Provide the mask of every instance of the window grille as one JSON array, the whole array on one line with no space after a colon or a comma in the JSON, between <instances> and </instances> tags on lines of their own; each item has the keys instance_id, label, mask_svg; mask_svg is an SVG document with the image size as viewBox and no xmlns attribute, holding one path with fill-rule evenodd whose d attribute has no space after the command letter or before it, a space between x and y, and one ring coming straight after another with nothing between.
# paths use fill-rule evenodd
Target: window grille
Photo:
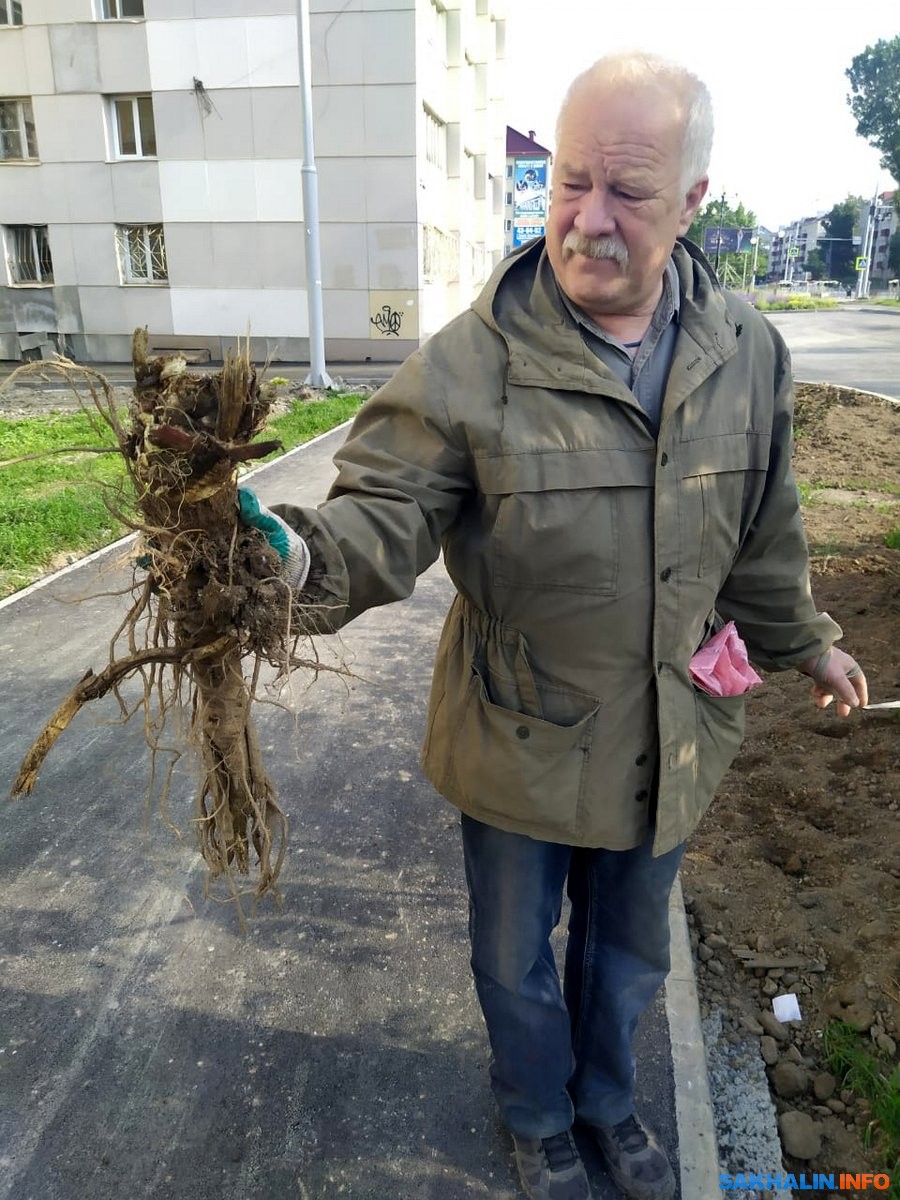
<instances>
[{"instance_id":1,"label":"window grille","mask_svg":"<svg viewBox=\"0 0 900 1200\"><path fill-rule=\"evenodd\" d=\"M168 274L163 227L159 225L146 225L132 226L120 225L115 229L121 279L124 284L142 284L168 281Z\"/></svg>"},{"instance_id":2,"label":"window grille","mask_svg":"<svg viewBox=\"0 0 900 1200\"><path fill-rule=\"evenodd\" d=\"M460 253L459 233L447 233L433 226L427 225L423 227L423 273L427 279L451 282L459 279Z\"/></svg>"},{"instance_id":3,"label":"window grille","mask_svg":"<svg viewBox=\"0 0 900 1200\"><path fill-rule=\"evenodd\" d=\"M0 160L20 160L37 158L37 145L31 99L0 99Z\"/></svg>"},{"instance_id":4,"label":"window grille","mask_svg":"<svg viewBox=\"0 0 900 1200\"><path fill-rule=\"evenodd\" d=\"M139 18L144 16L143 0L101 0L102 19L118 19Z\"/></svg>"},{"instance_id":5,"label":"window grille","mask_svg":"<svg viewBox=\"0 0 900 1200\"><path fill-rule=\"evenodd\" d=\"M424 112L426 128L426 156L427 160L442 171L446 171L447 155L447 126L431 110L425 107Z\"/></svg>"},{"instance_id":6,"label":"window grille","mask_svg":"<svg viewBox=\"0 0 900 1200\"><path fill-rule=\"evenodd\" d=\"M10 279L13 284L49 284L53 282L53 269L46 226L19 225L6 227L6 244Z\"/></svg>"},{"instance_id":7,"label":"window grille","mask_svg":"<svg viewBox=\"0 0 900 1200\"><path fill-rule=\"evenodd\" d=\"M157 153L154 116L151 96L145 95L130 97L117 97L111 100L116 153L120 157L155 157Z\"/></svg>"},{"instance_id":8,"label":"window grille","mask_svg":"<svg viewBox=\"0 0 900 1200\"><path fill-rule=\"evenodd\" d=\"M23 23L22 12L22 6L19 0L0 0L0 26L21 26Z\"/></svg>"}]
</instances>

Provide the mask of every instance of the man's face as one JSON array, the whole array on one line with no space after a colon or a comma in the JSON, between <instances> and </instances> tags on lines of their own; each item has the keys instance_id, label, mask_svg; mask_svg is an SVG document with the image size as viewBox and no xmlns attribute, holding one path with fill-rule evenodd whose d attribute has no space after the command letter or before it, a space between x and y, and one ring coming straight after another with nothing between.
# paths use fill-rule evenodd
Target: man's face
<instances>
[{"instance_id":1,"label":"man's face","mask_svg":"<svg viewBox=\"0 0 900 1200\"><path fill-rule=\"evenodd\" d=\"M552 200L547 227L547 251L559 284L572 301L592 316L651 313L660 294L661 278L677 236L686 232L708 186L705 178L694 184L685 195L681 187L681 151L683 128L678 104L669 92L652 87L628 88L623 85L589 84L572 98L564 115L554 163Z\"/></svg>"}]
</instances>

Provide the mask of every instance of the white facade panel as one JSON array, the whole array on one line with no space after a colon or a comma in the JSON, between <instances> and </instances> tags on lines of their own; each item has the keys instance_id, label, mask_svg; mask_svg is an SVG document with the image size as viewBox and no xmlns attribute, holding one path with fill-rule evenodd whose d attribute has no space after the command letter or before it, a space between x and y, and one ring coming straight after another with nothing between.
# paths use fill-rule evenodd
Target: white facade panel
<instances>
[{"instance_id":1,"label":"white facade panel","mask_svg":"<svg viewBox=\"0 0 900 1200\"><path fill-rule=\"evenodd\" d=\"M163 221L229 221L233 222L268 221L302 221L301 164L295 160L210 160L159 162L159 171Z\"/></svg>"},{"instance_id":2,"label":"white facade panel","mask_svg":"<svg viewBox=\"0 0 900 1200\"><path fill-rule=\"evenodd\" d=\"M327 338L369 338L369 293L364 290L344 290L330 289L323 292L324 325Z\"/></svg>"},{"instance_id":3,"label":"white facade panel","mask_svg":"<svg viewBox=\"0 0 900 1200\"><path fill-rule=\"evenodd\" d=\"M182 90L191 88L197 71L198 52L195 23L187 21L149 21L145 22L151 90ZM215 86L211 80L203 79L204 86L209 87Z\"/></svg>"},{"instance_id":4,"label":"white facade panel","mask_svg":"<svg viewBox=\"0 0 900 1200\"><path fill-rule=\"evenodd\" d=\"M49 94L56 90L48 34L46 28L30 24L19 27L6 27L0 30L0 78L4 95L24 94L32 96Z\"/></svg>"},{"instance_id":5,"label":"white facade panel","mask_svg":"<svg viewBox=\"0 0 900 1200\"><path fill-rule=\"evenodd\" d=\"M81 304L85 335L127 334L129 338L136 327L146 325L154 335L167 335L173 332L170 291L167 286L119 286L115 287L84 287L80 289Z\"/></svg>"},{"instance_id":6,"label":"white facade panel","mask_svg":"<svg viewBox=\"0 0 900 1200\"><path fill-rule=\"evenodd\" d=\"M72 256L74 261L75 281L79 286L93 287L98 286L114 287L120 284L114 226L107 224L85 224L70 226L71 234ZM56 271L56 262L54 256L54 271Z\"/></svg>"},{"instance_id":7,"label":"white facade panel","mask_svg":"<svg viewBox=\"0 0 900 1200\"><path fill-rule=\"evenodd\" d=\"M379 290L416 290L418 285L418 232L415 223L382 225L370 223L367 228L367 244L370 287Z\"/></svg>"},{"instance_id":8,"label":"white facade panel","mask_svg":"<svg viewBox=\"0 0 900 1200\"><path fill-rule=\"evenodd\" d=\"M32 95L25 51L24 27L0 28L0 77L3 96L23 96Z\"/></svg>"},{"instance_id":9,"label":"white facade panel","mask_svg":"<svg viewBox=\"0 0 900 1200\"><path fill-rule=\"evenodd\" d=\"M170 289L174 327L179 335L244 337L249 329L252 335L271 337L308 337L307 292L301 289L176 289Z\"/></svg>"},{"instance_id":10,"label":"white facade panel","mask_svg":"<svg viewBox=\"0 0 900 1200\"><path fill-rule=\"evenodd\" d=\"M255 160L254 164L257 220L264 222L295 221L299 222L303 220L301 161L297 160Z\"/></svg>"},{"instance_id":11,"label":"white facade panel","mask_svg":"<svg viewBox=\"0 0 900 1200\"><path fill-rule=\"evenodd\" d=\"M337 15L331 13L310 15L311 64L312 76L316 86L329 86L358 84L363 80L365 48L364 38L365 16L360 12L343 12Z\"/></svg>"},{"instance_id":12,"label":"white facade panel","mask_svg":"<svg viewBox=\"0 0 900 1200\"><path fill-rule=\"evenodd\" d=\"M364 191L365 213L367 220L375 222L415 222L417 217L418 197L416 162L415 157L395 158L385 158L365 159Z\"/></svg>"},{"instance_id":13,"label":"white facade panel","mask_svg":"<svg viewBox=\"0 0 900 1200\"><path fill-rule=\"evenodd\" d=\"M97 27L92 23L49 25L48 31L55 87L56 92L101 92Z\"/></svg>"},{"instance_id":14,"label":"white facade panel","mask_svg":"<svg viewBox=\"0 0 900 1200\"><path fill-rule=\"evenodd\" d=\"M367 156L386 155L415 155L417 114L416 107L416 90L414 85L399 86L371 85L364 88L365 131L364 152Z\"/></svg>"},{"instance_id":15,"label":"white facade panel","mask_svg":"<svg viewBox=\"0 0 900 1200\"><path fill-rule=\"evenodd\" d=\"M160 189L163 221L209 221L210 205L208 174L208 163L200 161L180 161L176 162L159 162Z\"/></svg>"},{"instance_id":16,"label":"white facade panel","mask_svg":"<svg viewBox=\"0 0 900 1200\"><path fill-rule=\"evenodd\" d=\"M336 223L321 223L321 259L323 287L328 289L368 291L368 286L366 224Z\"/></svg>"},{"instance_id":17,"label":"white facade panel","mask_svg":"<svg viewBox=\"0 0 900 1200\"><path fill-rule=\"evenodd\" d=\"M207 161L208 209L208 219L212 221L252 221L260 219L258 209L256 171L257 164L251 161L213 161Z\"/></svg>"},{"instance_id":18,"label":"white facade panel","mask_svg":"<svg viewBox=\"0 0 900 1200\"><path fill-rule=\"evenodd\" d=\"M107 156L103 97L97 94L65 94L61 95L36 95L31 98L38 138L39 155L42 162L103 162Z\"/></svg>"},{"instance_id":19,"label":"white facade panel","mask_svg":"<svg viewBox=\"0 0 900 1200\"><path fill-rule=\"evenodd\" d=\"M367 84L416 84L416 60L415 11L406 11L366 12L363 16L364 36L363 82Z\"/></svg>"},{"instance_id":20,"label":"white facade panel","mask_svg":"<svg viewBox=\"0 0 900 1200\"><path fill-rule=\"evenodd\" d=\"M193 74L202 80L206 89L224 89L238 85L247 87L249 70L247 40L247 21L237 18L225 19L208 19L197 25L196 41L198 54Z\"/></svg>"},{"instance_id":21,"label":"white facade panel","mask_svg":"<svg viewBox=\"0 0 900 1200\"><path fill-rule=\"evenodd\" d=\"M321 222L365 222L367 215L367 190L370 178L366 161L360 158L319 158L317 162L319 213Z\"/></svg>"},{"instance_id":22,"label":"white facade panel","mask_svg":"<svg viewBox=\"0 0 900 1200\"><path fill-rule=\"evenodd\" d=\"M247 23L248 76L246 80L233 82L232 86L270 87L299 86L299 61L297 31L295 18L283 16L255 18Z\"/></svg>"},{"instance_id":23,"label":"white facade panel","mask_svg":"<svg viewBox=\"0 0 900 1200\"><path fill-rule=\"evenodd\" d=\"M317 159L333 156L346 157L357 157L365 154L365 133L367 90L361 84L354 86L318 86L314 88L312 97L314 130Z\"/></svg>"},{"instance_id":24,"label":"white facade panel","mask_svg":"<svg viewBox=\"0 0 900 1200\"><path fill-rule=\"evenodd\" d=\"M151 90L151 79L149 65L147 39L147 24L143 21L118 21L100 20L96 24L100 82L100 90L108 94L142 93Z\"/></svg>"},{"instance_id":25,"label":"white facade panel","mask_svg":"<svg viewBox=\"0 0 900 1200\"><path fill-rule=\"evenodd\" d=\"M27 0L27 20L31 25L52 24L61 24L75 22L87 22L94 18L94 0Z\"/></svg>"}]
</instances>

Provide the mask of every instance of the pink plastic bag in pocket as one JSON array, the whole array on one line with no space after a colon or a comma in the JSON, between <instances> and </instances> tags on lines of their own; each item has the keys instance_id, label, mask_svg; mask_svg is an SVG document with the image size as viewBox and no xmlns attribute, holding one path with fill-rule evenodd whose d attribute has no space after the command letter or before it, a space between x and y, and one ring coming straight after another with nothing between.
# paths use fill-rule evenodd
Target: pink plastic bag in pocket
<instances>
[{"instance_id":1,"label":"pink plastic bag in pocket","mask_svg":"<svg viewBox=\"0 0 900 1200\"><path fill-rule=\"evenodd\" d=\"M746 647L737 631L734 621L730 621L713 636L690 660L689 669L692 680L698 688L714 696L735 696L742 695L763 682L749 663Z\"/></svg>"}]
</instances>

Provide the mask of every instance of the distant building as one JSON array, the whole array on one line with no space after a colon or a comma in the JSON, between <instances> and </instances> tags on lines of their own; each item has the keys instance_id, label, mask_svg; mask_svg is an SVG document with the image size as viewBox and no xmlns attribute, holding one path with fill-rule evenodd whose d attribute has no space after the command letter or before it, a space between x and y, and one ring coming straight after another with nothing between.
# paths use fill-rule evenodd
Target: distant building
<instances>
[{"instance_id":1,"label":"distant building","mask_svg":"<svg viewBox=\"0 0 900 1200\"><path fill-rule=\"evenodd\" d=\"M127 360L133 327L147 325L154 348L190 348L217 358L250 328L253 357L304 361L309 353L296 0L30 0L0 6L0 359L61 350L83 360ZM391 4L316 0L311 17L312 91L320 216L326 352L330 359L401 359L466 304L503 254L504 126L503 111L504 0L393 0Z\"/></svg>"},{"instance_id":2,"label":"distant building","mask_svg":"<svg viewBox=\"0 0 900 1200\"><path fill-rule=\"evenodd\" d=\"M772 236L767 269L767 279L771 281L787 280L792 282L806 278L808 255L818 247L820 239L827 235L822 220L823 214L798 219Z\"/></svg>"},{"instance_id":3,"label":"distant building","mask_svg":"<svg viewBox=\"0 0 900 1200\"><path fill-rule=\"evenodd\" d=\"M894 202L896 194L894 191L885 191L877 196L875 203L864 204L860 210L860 227L864 236L866 228L866 223L870 216L874 225L872 233L869 281L870 290L881 291L887 290L889 280L898 273L890 271L888 259L891 238L896 233L900 223Z\"/></svg>"},{"instance_id":4,"label":"distant building","mask_svg":"<svg viewBox=\"0 0 900 1200\"><path fill-rule=\"evenodd\" d=\"M529 131L527 136L507 125L504 220L504 255L544 234L550 194L550 171L553 153L535 140L535 131Z\"/></svg>"}]
</instances>

